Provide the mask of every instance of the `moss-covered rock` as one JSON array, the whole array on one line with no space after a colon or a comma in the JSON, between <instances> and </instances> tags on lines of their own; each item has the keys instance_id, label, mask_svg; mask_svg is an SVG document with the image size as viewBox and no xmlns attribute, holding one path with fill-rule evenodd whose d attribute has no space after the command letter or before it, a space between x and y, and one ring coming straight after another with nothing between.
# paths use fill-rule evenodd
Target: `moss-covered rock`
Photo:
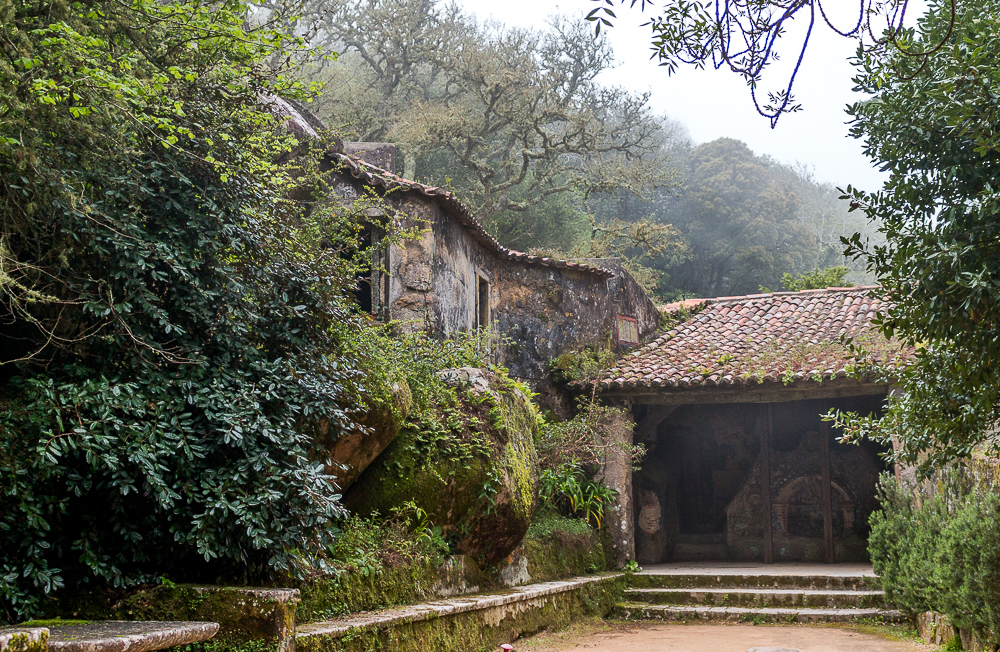
<instances>
[{"instance_id":1,"label":"moss-covered rock","mask_svg":"<svg viewBox=\"0 0 1000 652\"><path fill-rule=\"evenodd\" d=\"M319 441L329 452L329 459L335 463L327 466L327 472L337 477L337 482L341 489L345 490L352 485L361 474L392 442L398 436L412 405L412 395L408 384L404 378L391 384L391 395L382 401L372 402L368 412L358 420L363 429L342 434L335 440L330 440L328 424L321 424Z\"/></svg>"},{"instance_id":2,"label":"moss-covered rock","mask_svg":"<svg viewBox=\"0 0 1000 652\"><path fill-rule=\"evenodd\" d=\"M460 552L472 556L479 564L494 565L508 556L522 539L530 523L537 497L538 465L534 442L539 422L530 400L511 380L486 372L452 375L455 385L438 392L430 405L418 406L396 439L360 476L346 496L347 507L361 514L386 513L411 501L426 511L433 523L439 526ZM479 378L487 378L485 390ZM476 375L475 384L468 379Z\"/></svg>"}]
</instances>

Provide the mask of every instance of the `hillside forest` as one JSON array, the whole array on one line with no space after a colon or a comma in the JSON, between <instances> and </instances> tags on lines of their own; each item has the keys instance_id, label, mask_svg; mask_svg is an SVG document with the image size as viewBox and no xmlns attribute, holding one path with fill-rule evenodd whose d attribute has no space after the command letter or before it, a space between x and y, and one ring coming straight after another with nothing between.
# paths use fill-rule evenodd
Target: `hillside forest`
<instances>
[{"instance_id":1,"label":"hillside forest","mask_svg":"<svg viewBox=\"0 0 1000 652\"><path fill-rule=\"evenodd\" d=\"M607 84L617 61L605 35L595 38L589 25L578 16L552 15L545 30L535 31L475 20L456 5L428 0L311 0L289 28L308 35L311 44L338 55L305 60L297 72L303 81L321 84L323 89L308 108L346 140L396 143L400 153L397 172L406 178L454 190L504 245L561 257L623 256L650 293L666 300L754 293L761 289L783 290L782 275L848 266L834 281L865 282L862 266L842 258L840 237L860 233L864 239L876 235L878 226L848 208L836 186L816 181L807 165L782 163L753 153L741 142L727 138L695 145L680 124L650 110L647 97Z\"/></svg>"}]
</instances>

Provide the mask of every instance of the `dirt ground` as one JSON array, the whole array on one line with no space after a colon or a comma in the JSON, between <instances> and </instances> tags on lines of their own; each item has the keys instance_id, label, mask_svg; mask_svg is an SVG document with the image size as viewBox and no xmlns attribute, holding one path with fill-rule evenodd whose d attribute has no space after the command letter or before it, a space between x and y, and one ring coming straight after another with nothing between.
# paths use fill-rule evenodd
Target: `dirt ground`
<instances>
[{"instance_id":1,"label":"dirt ground","mask_svg":"<svg viewBox=\"0 0 1000 652\"><path fill-rule=\"evenodd\" d=\"M785 649L806 652L930 652L938 647L921 643L912 632L890 627L800 626L778 626L758 625L635 623L588 621L556 633L545 633L513 643L517 652L574 652L588 650L604 652L745 652L756 647Z\"/></svg>"}]
</instances>

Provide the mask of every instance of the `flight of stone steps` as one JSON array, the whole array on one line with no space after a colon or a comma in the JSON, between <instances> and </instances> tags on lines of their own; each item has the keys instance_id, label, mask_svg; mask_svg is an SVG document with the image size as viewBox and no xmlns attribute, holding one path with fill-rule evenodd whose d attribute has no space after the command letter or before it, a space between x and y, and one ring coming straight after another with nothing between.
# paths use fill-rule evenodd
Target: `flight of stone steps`
<instances>
[{"instance_id":1,"label":"flight of stone steps","mask_svg":"<svg viewBox=\"0 0 1000 652\"><path fill-rule=\"evenodd\" d=\"M635 620L715 620L757 623L873 622L893 622L903 620L899 611L886 608L876 579L870 575L858 574L805 575L759 572L751 574L663 573L651 568L651 572L632 575L622 603L616 606L617 617Z\"/></svg>"}]
</instances>

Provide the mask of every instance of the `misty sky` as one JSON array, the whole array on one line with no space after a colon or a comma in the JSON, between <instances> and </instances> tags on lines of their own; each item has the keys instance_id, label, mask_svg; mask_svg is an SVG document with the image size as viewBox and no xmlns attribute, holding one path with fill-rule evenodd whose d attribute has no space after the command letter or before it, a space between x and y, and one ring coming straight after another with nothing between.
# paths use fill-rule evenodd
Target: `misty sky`
<instances>
[{"instance_id":1,"label":"misty sky","mask_svg":"<svg viewBox=\"0 0 1000 652\"><path fill-rule=\"evenodd\" d=\"M744 80L729 71L683 68L672 76L650 59L650 32L639 25L649 18L635 9L616 7L619 21L608 33L620 66L605 75L604 82L637 91L652 91L651 105L655 112L665 114L686 126L695 144L729 136L743 141L757 154L767 154L785 163L801 163L814 170L817 180L841 186L851 184L871 191L879 188L884 178L863 154L862 143L850 137L844 107L860 97L851 91L854 71L848 60L857 47L854 41L836 36L822 23L815 26L794 90L795 98L805 106L801 112L784 115L772 131L768 121L756 113ZM459 0L463 7L481 19L494 18L508 25L543 28L547 17L555 13L582 15L597 5L587 0L506 0L501 3L486 0ZM766 80L775 86L787 81L787 66L797 57L807 18L802 18L783 40L782 59ZM830 16L840 26L851 22L850 11L858 12L856 1L837 0L827 4L844 13ZM910 9L915 19L918 10Z\"/></svg>"}]
</instances>

